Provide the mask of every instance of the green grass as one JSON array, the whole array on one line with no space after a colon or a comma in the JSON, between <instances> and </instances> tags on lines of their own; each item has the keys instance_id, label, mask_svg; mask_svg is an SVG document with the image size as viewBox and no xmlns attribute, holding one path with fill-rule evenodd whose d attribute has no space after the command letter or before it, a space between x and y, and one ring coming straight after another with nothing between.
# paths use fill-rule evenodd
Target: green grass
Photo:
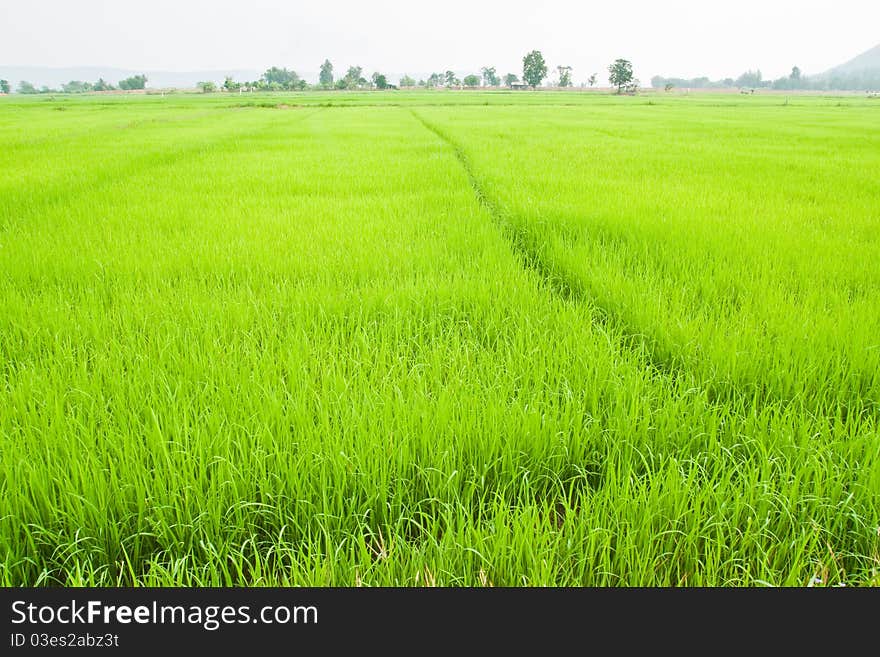
<instances>
[{"instance_id":1,"label":"green grass","mask_svg":"<svg viewBox=\"0 0 880 657\"><path fill-rule=\"evenodd\" d=\"M0 558L3 585L735 585L880 585L880 265L879 104L856 98L682 96L616 97L592 93L433 93L0 99Z\"/></svg>"}]
</instances>

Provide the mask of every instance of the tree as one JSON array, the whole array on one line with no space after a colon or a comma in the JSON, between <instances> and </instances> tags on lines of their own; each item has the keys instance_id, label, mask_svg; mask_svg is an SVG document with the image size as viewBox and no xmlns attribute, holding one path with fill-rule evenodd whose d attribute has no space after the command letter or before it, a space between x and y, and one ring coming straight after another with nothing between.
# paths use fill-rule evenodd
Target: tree
<instances>
[{"instance_id":1,"label":"tree","mask_svg":"<svg viewBox=\"0 0 880 657\"><path fill-rule=\"evenodd\" d=\"M664 86L664 91L669 92L674 88L674 84L670 82L666 82Z\"/></svg>"},{"instance_id":2,"label":"tree","mask_svg":"<svg viewBox=\"0 0 880 657\"><path fill-rule=\"evenodd\" d=\"M439 73L432 73L427 79L426 83L429 88L433 88L437 87L442 86L443 82L443 75Z\"/></svg>"},{"instance_id":3,"label":"tree","mask_svg":"<svg viewBox=\"0 0 880 657\"><path fill-rule=\"evenodd\" d=\"M415 87L417 83L416 83L415 79L411 77L406 74L399 80L399 87L406 88Z\"/></svg>"},{"instance_id":4,"label":"tree","mask_svg":"<svg viewBox=\"0 0 880 657\"><path fill-rule=\"evenodd\" d=\"M593 73L588 79L588 84L589 82L590 87L593 87L596 83L598 79L597 73Z\"/></svg>"},{"instance_id":5,"label":"tree","mask_svg":"<svg viewBox=\"0 0 880 657\"><path fill-rule=\"evenodd\" d=\"M273 83L283 84L289 82L289 72L286 68L281 70L277 67L272 67L263 72L262 78L266 83L270 85Z\"/></svg>"},{"instance_id":6,"label":"tree","mask_svg":"<svg viewBox=\"0 0 880 657\"><path fill-rule=\"evenodd\" d=\"M798 66L793 66L790 76L783 77L773 81L772 85L774 89L784 90L802 88L809 85L804 83L801 71Z\"/></svg>"},{"instance_id":7,"label":"tree","mask_svg":"<svg viewBox=\"0 0 880 657\"><path fill-rule=\"evenodd\" d=\"M320 66L319 83L326 88L332 87L334 82L333 70L333 66L329 59L325 59L324 63Z\"/></svg>"},{"instance_id":8,"label":"tree","mask_svg":"<svg viewBox=\"0 0 880 657\"><path fill-rule=\"evenodd\" d=\"M665 88L668 83L673 87L688 89L698 89L723 88L734 85L732 79L712 81L709 77L705 76L690 78L680 78L672 77L668 78L661 76L655 76L651 78L651 85L655 88Z\"/></svg>"},{"instance_id":9,"label":"tree","mask_svg":"<svg viewBox=\"0 0 880 657\"><path fill-rule=\"evenodd\" d=\"M217 88L216 84L212 81L202 81L197 83L197 87L204 93L208 93L215 92Z\"/></svg>"},{"instance_id":10,"label":"tree","mask_svg":"<svg viewBox=\"0 0 880 657\"><path fill-rule=\"evenodd\" d=\"M90 91L92 88L92 83L79 81L74 80L62 85L62 91L65 93L82 93Z\"/></svg>"},{"instance_id":11,"label":"tree","mask_svg":"<svg viewBox=\"0 0 880 657\"><path fill-rule=\"evenodd\" d=\"M0 93L7 94L11 93L10 92L10 85L8 81L4 79L0 79Z\"/></svg>"},{"instance_id":12,"label":"tree","mask_svg":"<svg viewBox=\"0 0 880 657\"><path fill-rule=\"evenodd\" d=\"M512 73L507 73L504 78L504 82L506 86L511 87L515 83L519 81L518 77Z\"/></svg>"},{"instance_id":13,"label":"tree","mask_svg":"<svg viewBox=\"0 0 880 657\"><path fill-rule=\"evenodd\" d=\"M479 87L481 79L478 75L471 74L464 77L463 82L466 87L472 88Z\"/></svg>"},{"instance_id":14,"label":"tree","mask_svg":"<svg viewBox=\"0 0 880 657\"><path fill-rule=\"evenodd\" d=\"M736 86L741 87L757 87L761 86L762 80L762 74L760 70L754 71L749 70L738 77L736 81Z\"/></svg>"},{"instance_id":15,"label":"tree","mask_svg":"<svg viewBox=\"0 0 880 657\"><path fill-rule=\"evenodd\" d=\"M273 67L265 71L262 78L272 90L286 90L303 89L305 86L305 81L301 80L296 72L285 68Z\"/></svg>"},{"instance_id":16,"label":"tree","mask_svg":"<svg viewBox=\"0 0 880 657\"><path fill-rule=\"evenodd\" d=\"M526 55L523 59L523 80L533 88L538 87L547 75L547 68L546 63L541 52L537 50L533 50Z\"/></svg>"},{"instance_id":17,"label":"tree","mask_svg":"<svg viewBox=\"0 0 880 657\"><path fill-rule=\"evenodd\" d=\"M447 70L444 75L446 87L460 86L460 82L453 71Z\"/></svg>"},{"instance_id":18,"label":"tree","mask_svg":"<svg viewBox=\"0 0 880 657\"><path fill-rule=\"evenodd\" d=\"M123 90L143 90L147 81L146 75L141 74L124 79L119 82L119 88Z\"/></svg>"},{"instance_id":19,"label":"tree","mask_svg":"<svg viewBox=\"0 0 880 657\"><path fill-rule=\"evenodd\" d=\"M242 85L240 83L236 83L231 76L226 76L223 85L223 89L229 92L236 91L240 89Z\"/></svg>"},{"instance_id":20,"label":"tree","mask_svg":"<svg viewBox=\"0 0 880 657\"><path fill-rule=\"evenodd\" d=\"M631 62L625 59L617 59L613 64L609 66L609 80L612 85L618 87L618 93L622 93L624 87L632 81L633 77L633 67Z\"/></svg>"},{"instance_id":21,"label":"tree","mask_svg":"<svg viewBox=\"0 0 880 657\"><path fill-rule=\"evenodd\" d=\"M561 65L556 67L559 74L559 78L558 87L572 87L572 81L571 76L572 66L563 66Z\"/></svg>"},{"instance_id":22,"label":"tree","mask_svg":"<svg viewBox=\"0 0 880 657\"><path fill-rule=\"evenodd\" d=\"M343 79L345 89L356 89L366 84L366 80L362 76L362 68L358 66L350 66L347 72Z\"/></svg>"},{"instance_id":23,"label":"tree","mask_svg":"<svg viewBox=\"0 0 880 657\"><path fill-rule=\"evenodd\" d=\"M39 93L35 86L31 83L27 81L21 80L16 91L20 94L34 94Z\"/></svg>"},{"instance_id":24,"label":"tree","mask_svg":"<svg viewBox=\"0 0 880 657\"><path fill-rule=\"evenodd\" d=\"M114 90L114 86L111 84L103 80L103 78L99 78L97 82L93 85L93 90L98 92L105 91L110 91Z\"/></svg>"},{"instance_id":25,"label":"tree","mask_svg":"<svg viewBox=\"0 0 880 657\"><path fill-rule=\"evenodd\" d=\"M500 81L496 73L495 67L483 67L481 70L482 78L485 85L491 87L496 87L500 85Z\"/></svg>"},{"instance_id":26,"label":"tree","mask_svg":"<svg viewBox=\"0 0 880 657\"><path fill-rule=\"evenodd\" d=\"M375 71L372 76L372 83L374 87L380 90L384 90L388 88L388 84L386 76Z\"/></svg>"}]
</instances>

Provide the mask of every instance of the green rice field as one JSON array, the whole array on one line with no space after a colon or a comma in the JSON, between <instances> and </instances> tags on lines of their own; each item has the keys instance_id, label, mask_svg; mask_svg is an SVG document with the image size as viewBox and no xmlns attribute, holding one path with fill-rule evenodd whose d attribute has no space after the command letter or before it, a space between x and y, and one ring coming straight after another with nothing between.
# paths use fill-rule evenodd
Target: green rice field
<instances>
[{"instance_id":1,"label":"green rice field","mask_svg":"<svg viewBox=\"0 0 880 657\"><path fill-rule=\"evenodd\" d=\"M562 93L376 92L336 94L0 97L0 585L134 586L878 586L880 575L880 101L857 97Z\"/></svg>"}]
</instances>

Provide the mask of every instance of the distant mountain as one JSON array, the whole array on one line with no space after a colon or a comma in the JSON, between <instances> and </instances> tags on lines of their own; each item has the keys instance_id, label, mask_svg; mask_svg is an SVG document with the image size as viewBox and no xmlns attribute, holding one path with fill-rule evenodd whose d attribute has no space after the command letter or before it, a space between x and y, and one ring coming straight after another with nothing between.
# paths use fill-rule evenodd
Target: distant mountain
<instances>
[{"instance_id":1,"label":"distant mountain","mask_svg":"<svg viewBox=\"0 0 880 657\"><path fill-rule=\"evenodd\" d=\"M880 43L878 45L846 62L817 75L810 76L808 80L812 88L822 90L880 90Z\"/></svg>"},{"instance_id":2,"label":"distant mountain","mask_svg":"<svg viewBox=\"0 0 880 657\"><path fill-rule=\"evenodd\" d=\"M813 89L848 89L852 91L875 91L880 89L880 44L879 44L846 62L817 75L810 76L809 82Z\"/></svg>"},{"instance_id":3,"label":"distant mountain","mask_svg":"<svg viewBox=\"0 0 880 657\"><path fill-rule=\"evenodd\" d=\"M56 68L24 66L0 66L0 79L7 79L14 90L22 79L38 87L47 86L54 88L73 80L93 82L100 78L115 85L120 80L136 75L146 74L148 88L191 88L201 81L213 81L221 84L227 74L239 81L249 81L259 79L263 71L238 69L179 72L124 69L97 66Z\"/></svg>"},{"instance_id":4,"label":"distant mountain","mask_svg":"<svg viewBox=\"0 0 880 657\"><path fill-rule=\"evenodd\" d=\"M823 76L842 75L846 75L856 73L862 73L866 71L880 71L880 43L878 45L848 61L829 70L822 74Z\"/></svg>"}]
</instances>

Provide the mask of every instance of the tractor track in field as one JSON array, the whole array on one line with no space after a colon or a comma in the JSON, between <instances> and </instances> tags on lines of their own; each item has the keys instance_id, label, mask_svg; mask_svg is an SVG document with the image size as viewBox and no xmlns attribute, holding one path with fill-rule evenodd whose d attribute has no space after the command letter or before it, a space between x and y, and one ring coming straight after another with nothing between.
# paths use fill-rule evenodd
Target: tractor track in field
<instances>
[{"instance_id":1,"label":"tractor track in field","mask_svg":"<svg viewBox=\"0 0 880 657\"><path fill-rule=\"evenodd\" d=\"M452 149L468 178L469 183L478 202L487 211L509 245L514 255L522 264L524 268L538 278L541 286L546 288L559 298L568 303L584 303L590 306L594 323L605 328L614 327L627 342L629 347L640 352L652 368L667 376L678 377L681 369L661 359L653 358L649 342L644 335L625 330L609 311L596 304L582 284L559 267L554 266L542 252L543 247L532 233L509 220L504 210L486 194L480 181L475 174L468 158L461 147L441 129L427 121L415 111L410 110L415 119Z\"/></svg>"},{"instance_id":2,"label":"tractor track in field","mask_svg":"<svg viewBox=\"0 0 880 657\"><path fill-rule=\"evenodd\" d=\"M544 248L534 233L510 220L502 207L487 195L464 150L447 134L411 108L410 113L423 127L435 135L447 146L452 149L466 175L477 201L488 213L515 255L525 268L539 279L541 285L563 301L590 305L592 322L606 329L612 329L621 339L622 346L637 356L648 367L660 375L672 381L686 380L693 376L676 358L674 354L658 354L661 349L654 339L624 322L612 311L599 305L582 283L548 260ZM711 382L692 382L707 395L710 404L730 406L737 413L759 413L772 407L783 409L792 406L803 408L806 400L785 398L759 385L747 385L743 387L731 380ZM849 420L862 421L868 417L880 417L880 407L869 399L855 404L833 403L829 406L806 404L811 412L831 417L836 416L845 423Z\"/></svg>"},{"instance_id":3,"label":"tractor track in field","mask_svg":"<svg viewBox=\"0 0 880 657\"><path fill-rule=\"evenodd\" d=\"M428 122L412 109L411 114L428 130L434 134L453 150L456 157L467 175L471 187L480 205L486 209L516 255L527 269L535 273L548 288L565 301L580 301L586 298L585 292L577 281L550 265L540 252L540 247L528 231L517 227L505 217L505 213L484 191L482 185L476 176L465 153L453 140L440 129ZM599 323L606 323L604 313L600 310L602 314L598 319Z\"/></svg>"}]
</instances>

